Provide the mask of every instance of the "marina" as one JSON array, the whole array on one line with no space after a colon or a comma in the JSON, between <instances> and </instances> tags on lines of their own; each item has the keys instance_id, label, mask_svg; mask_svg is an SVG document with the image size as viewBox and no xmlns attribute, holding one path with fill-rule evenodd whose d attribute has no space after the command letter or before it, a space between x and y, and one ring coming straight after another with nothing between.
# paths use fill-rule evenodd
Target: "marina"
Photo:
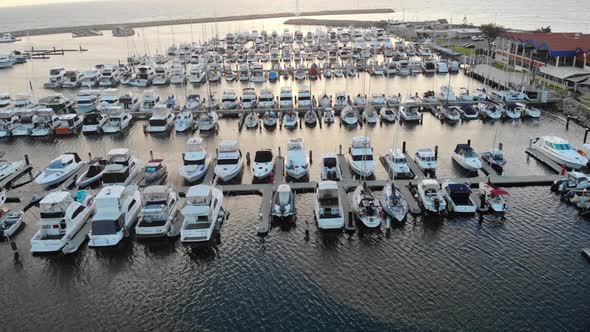
<instances>
[{"instance_id":1,"label":"marina","mask_svg":"<svg viewBox=\"0 0 590 332\"><path fill-rule=\"evenodd\" d=\"M455 60L435 51L434 57L418 55L427 44L408 42L377 28L322 27L282 23L285 19L260 19L268 14L226 16L202 13L212 18L169 20L123 24L90 25L80 30L85 38L72 39L70 27L58 35L25 37L8 48L36 49L40 58L0 71L0 102L7 100L0 110L0 200L3 209L0 249L0 269L5 277L5 327L33 331L41 318L49 329L77 328L203 330L456 330L460 329L575 330L587 325L590 221L587 129L561 110L563 94L524 90L523 77L495 75L485 67L475 78L465 65L454 71ZM318 11L330 20L356 21L347 11ZM367 21L387 13L366 9ZM428 62L437 70L447 66L449 73L429 72ZM71 319L54 319L65 310L72 313ZM129 30L115 37L113 26ZM337 61L330 60L333 45Z\"/></svg>"}]
</instances>

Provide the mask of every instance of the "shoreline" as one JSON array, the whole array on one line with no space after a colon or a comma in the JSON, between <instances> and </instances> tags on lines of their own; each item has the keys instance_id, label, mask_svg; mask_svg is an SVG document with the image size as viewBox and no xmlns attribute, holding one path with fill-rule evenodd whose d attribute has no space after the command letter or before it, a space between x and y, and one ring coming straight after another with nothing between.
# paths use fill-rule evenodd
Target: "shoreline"
<instances>
[{"instance_id":1,"label":"shoreline","mask_svg":"<svg viewBox=\"0 0 590 332\"><path fill-rule=\"evenodd\" d=\"M387 22L383 20L378 21L362 20L350 20L328 19L299 18L287 19L283 24L290 25L312 25L332 27L343 27L352 26L361 28L380 27L382 28L386 26Z\"/></svg>"},{"instance_id":2,"label":"shoreline","mask_svg":"<svg viewBox=\"0 0 590 332\"><path fill-rule=\"evenodd\" d=\"M62 27L9 31L15 37L37 36L54 34L71 33L81 30L93 30L97 31L106 30L112 30L117 27L138 28L175 25L197 24L236 21L266 19L306 16L352 15L361 14L379 14L394 13L395 11L390 8L379 8L377 9L333 10L302 12L298 15L287 12L268 14L239 15L186 19L178 19L138 22L118 23L100 24Z\"/></svg>"}]
</instances>

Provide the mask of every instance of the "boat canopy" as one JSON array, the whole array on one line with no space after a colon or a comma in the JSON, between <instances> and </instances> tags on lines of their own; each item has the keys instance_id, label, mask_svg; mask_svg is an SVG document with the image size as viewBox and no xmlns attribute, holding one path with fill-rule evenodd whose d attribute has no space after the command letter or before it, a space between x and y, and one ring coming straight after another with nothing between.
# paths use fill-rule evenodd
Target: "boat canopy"
<instances>
[{"instance_id":1,"label":"boat canopy","mask_svg":"<svg viewBox=\"0 0 590 332\"><path fill-rule=\"evenodd\" d=\"M454 152L460 154L464 154L467 152L472 152L473 150L469 145L465 144L457 144L456 148L455 148Z\"/></svg>"},{"instance_id":2,"label":"boat canopy","mask_svg":"<svg viewBox=\"0 0 590 332\"><path fill-rule=\"evenodd\" d=\"M190 187L186 194L186 199L188 204L195 205L209 205L212 195L212 191L210 186L206 185L199 185Z\"/></svg>"},{"instance_id":3,"label":"boat canopy","mask_svg":"<svg viewBox=\"0 0 590 332\"><path fill-rule=\"evenodd\" d=\"M67 208L74 200L69 193L64 191L56 192L51 193L45 197L41 200L40 205L40 210L42 213L46 213L61 212L66 211Z\"/></svg>"},{"instance_id":4,"label":"boat canopy","mask_svg":"<svg viewBox=\"0 0 590 332\"><path fill-rule=\"evenodd\" d=\"M368 137L364 136L357 136L352 138L352 148L370 148L370 140Z\"/></svg>"},{"instance_id":5,"label":"boat canopy","mask_svg":"<svg viewBox=\"0 0 590 332\"><path fill-rule=\"evenodd\" d=\"M239 145L238 141L234 140L224 140L226 141L222 141L219 146L219 152L237 152L239 149Z\"/></svg>"},{"instance_id":6,"label":"boat canopy","mask_svg":"<svg viewBox=\"0 0 590 332\"><path fill-rule=\"evenodd\" d=\"M290 185L282 184L277 188L278 198L278 200L279 204L283 205L288 204L290 203L291 191Z\"/></svg>"},{"instance_id":7,"label":"boat canopy","mask_svg":"<svg viewBox=\"0 0 590 332\"><path fill-rule=\"evenodd\" d=\"M156 185L158 186L151 186L144 189L143 193L143 197L146 202L153 201L166 201L168 197L169 193L168 189L166 186L160 185Z\"/></svg>"}]
</instances>

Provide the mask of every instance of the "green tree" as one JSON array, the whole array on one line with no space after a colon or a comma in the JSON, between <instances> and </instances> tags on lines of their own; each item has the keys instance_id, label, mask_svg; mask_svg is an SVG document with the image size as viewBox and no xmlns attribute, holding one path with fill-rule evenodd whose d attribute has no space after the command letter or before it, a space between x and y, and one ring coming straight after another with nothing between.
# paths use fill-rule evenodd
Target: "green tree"
<instances>
[{"instance_id":1,"label":"green tree","mask_svg":"<svg viewBox=\"0 0 590 332\"><path fill-rule=\"evenodd\" d=\"M499 36L504 32L507 30L502 26L491 23L489 24L485 24L479 27L482 33L482 34L487 41L488 43L488 53L491 54L492 42L494 42L498 36Z\"/></svg>"},{"instance_id":2,"label":"green tree","mask_svg":"<svg viewBox=\"0 0 590 332\"><path fill-rule=\"evenodd\" d=\"M548 27L541 27L536 30L537 32L541 32L548 33L552 32L550 26L546 26Z\"/></svg>"}]
</instances>

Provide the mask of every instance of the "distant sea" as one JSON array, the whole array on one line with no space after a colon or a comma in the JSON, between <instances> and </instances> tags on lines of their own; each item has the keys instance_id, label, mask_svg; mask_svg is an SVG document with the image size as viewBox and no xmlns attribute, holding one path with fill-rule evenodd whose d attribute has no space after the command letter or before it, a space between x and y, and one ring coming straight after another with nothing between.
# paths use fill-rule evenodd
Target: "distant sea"
<instances>
[{"instance_id":1,"label":"distant sea","mask_svg":"<svg viewBox=\"0 0 590 332\"><path fill-rule=\"evenodd\" d=\"M297 6L300 11L365 8L393 8L397 14L386 14L383 18L418 20L446 18L455 23L463 22L464 18L470 23L479 24L492 22L516 29L535 29L542 26L551 26L553 31L590 32L590 24L587 19L587 15L590 11L590 1L564 0L557 2L525 0L516 1L496 0L483 1L461 0L405 0L397 1L375 0L368 1L352 0L327 0L323 1L303 0L276 0L271 2L262 0L205 0L201 1L183 0L168 0L164 2L157 0L123 0L119 1L105 1L12 7L0 7L0 31L24 30L29 29L107 23L117 23L171 19L207 17L260 13L294 12Z\"/></svg>"}]
</instances>

